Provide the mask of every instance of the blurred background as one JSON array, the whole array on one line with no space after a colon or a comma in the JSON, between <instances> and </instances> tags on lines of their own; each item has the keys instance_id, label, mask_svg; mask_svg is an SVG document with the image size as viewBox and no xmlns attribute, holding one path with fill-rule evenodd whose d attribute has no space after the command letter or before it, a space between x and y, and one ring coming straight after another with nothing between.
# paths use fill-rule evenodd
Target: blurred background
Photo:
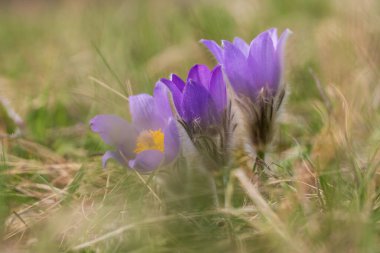
<instances>
[{"instance_id":1,"label":"blurred background","mask_svg":"<svg viewBox=\"0 0 380 253\"><path fill-rule=\"evenodd\" d=\"M99 155L107 149L94 134L89 133L88 120L98 113L116 114L128 118L128 104L124 99L97 83L94 78L123 94L150 93L157 79L176 73L185 79L188 68L197 63L204 63L211 67L215 64L212 55L199 43L199 39L232 40L236 35L250 42L258 33L275 26L282 32L286 27L293 31L286 49L286 80L289 90L284 112L280 119L280 130L272 149L274 159L283 163L286 173L291 170L297 177L297 168L303 168L302 160L306 155L321 168L346 168L351 164L347 156L355 158L360 168L380 141L379 117L380 95L379 77L380 63L380 2L375 0L269 0L265 1L245 0L151 0L107 1L77 0L55 1L1 0L0 5L0 99L6 100L9 107L20 116L22 123L13 121L3 104L0 109L0 134L7 135L19 127L24 138L14 141L2 137L3 170L7 171L0 180L2 209L0 217L4 226L3 233L9 246L20 240L33 245L43 253L46 247L54 251L56 246L28 241L22 235L26 230L24 220L37 218L32 215L18 219L14 211L29 207L60 190L69 188L83 204L92 191L102 195L109 178L105 172L101 178L88 176L84 183L75 180L83 176L81 166L94 175L101 173ZM330 227L321 229L326 237L316 237L316 244L325 243L325 251L346 249L345 239L329 237ZM39 208L47 216L39 216L43 222L51 215L46 211L56 199ZM335 195L340 191L335 189L329 200L334 203L335 198L350 199L349 195ZM288 202L281 203L289 215L293 213ZM374 233L368 250L378 246ZM325 186L335 185L332 178ZM343 237L354 238L355 233ZM54 230L49 228L45 235ZM79 194L77 188L84 188Z\"/></svg>"},{"instance_id":2,"label":"blurred background","mask_svg":"<svg viewBox=\"0 0 380 253\"><path fill-rule=\"evenodd\" d=\"M196 63L206 63L210 66L215 64L213 58L198 41L203 38L218 40L224 39L231 40L236 36L249 40L262 31L271 27L278 27L280 32L287 27L294 31L294 35L289 44L290 65L295 65L288 81L293 84L294 91L309 90L312 86L305 87L300 72L310 67L319 72L321 64L318 58L322 54L331 55L321 48L330 43L340 43L342 29L350 29L353 34L362 21L360 15L349 24L347 19L350 3L346 2L344 11L339 1L285 1L271 0L264 3L257 1L144 1L1 1L1 94L9 99L16 110L24 116L32 110L45 105L49 105L48 110L59 104L69 112L68 120L79 121L85 118L89 108L98 107L105 112L119 108L120 114L126 111L119 98L97 86L89 78L90 76L98 78L121 92L126 94L126 83L131 83L134 93L143 92L151 92L151 88L159 78L166 77L173 72L184 76L189 67ZM341 51L347 59L353 61L354 46L347 41L344 45L333 48ZM358 9L353 1L351 9ZM336 23L343 22L344 28ZM334 64L326 59L329 65Z\"/></svg>"},{"instance_id":3,"label":"blurred background","mask_svg":"<svg viewBox=\"0 0 380 253\"><path fill-rule=\"evenodd\" d=\"M360 100L356 92L364 86L373 86L377 79L379 59L378 48L379 42L378 23L379 3L373 0L355 1L340 1L314 0L300 1L296 0L242 1L147 1L83 1L0 1L0 41L0 93L24 119L32 135L42 141L46 138L46 129L80 123L86 124L89 117L96 113L115 113L127 115L125 101L91 81L91 77L97 78L122 93L127 94L129 83L133 93L149 92L157 80L174 72L184 77L188 69L195 63L207 63L211 68L215 63L212 57L198 41L203 38L219 41L223 39L231 40L237 35L249 41L262 30L277 26L280 32L289 27L294 33L288 44L287 57L287 79L290 89L290 99L301 103L315 97L317 89L309 69L313 71L323 83L345 87L351 91L352 99ZM378 89L365 89L377 97L373 102L378 104ZM53 117L45 120L38 117Z\"/></svg>"}]
</instances>

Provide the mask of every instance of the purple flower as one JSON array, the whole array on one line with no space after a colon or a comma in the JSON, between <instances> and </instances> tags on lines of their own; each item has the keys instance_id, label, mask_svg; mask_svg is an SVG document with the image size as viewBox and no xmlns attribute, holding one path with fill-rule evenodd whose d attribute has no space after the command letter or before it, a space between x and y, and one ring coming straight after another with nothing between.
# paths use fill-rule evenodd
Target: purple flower
<instances>
[{"instance_id":1,"label":"purple flower","mask_svg":"<svg viewBox=\"0 0 380 253\"><path fill-rule=\"evenodd\" d=\"M272 28L260 34L248 44L240 38L235 38L232 43L228 41L222 41L222 46L219 46L215 41L207 40L200 41L209 49L223 69L236 95L236 102L243 114L245 124L251 141L258 153L264 152L273 137L274 120L283 100L285 93L285 87L282 82L283 70L284 47L287 39L291 32L290 30L286 29L278 39L277 34L277 29Z\"/></svg>"},{"instance_id":2,"label":"purple flower","mask_svg":"<svg viewBox=\"0 0 380 253\"><path fill-rule=\"evenodd\" d=\"M192 125L196 125L203 129L209 128L211 126L221 124L222 118L227 105L226 85L223 79L223 74L220 66L216 66L212 71L207 66L197 64L190 69L186 83L182 79L176 75L172 73L170 80L162 78L159 82L165 84L170 90L172 94L174 103L178 113L182 120L187 124Z\"/></svg>"},{"instance_id":3,"label":"purple flower","mask_svg":"<svg viewBox=\"0 0 380 253\"><path fill-rule=\"evenodd\" d=\"M189 72L186 82L176 75L172 74L170 79L162 79L158 82L164 84L171 90L174 104L178 113L179 121L184 128L192 142L204 159L207 166L213 169L220 168L228 163L230 155L231 136L234 128L232 122L233 116L231 113L231 105L228 101L227 97L226 84L223 78L222 70L220 65L216 66L212 71L207 66L198 64L192 67Z\"/></svg>"},{"instance_id":4,"label":"purple flower","mask_svg":"<svg viewBox=\"0 0 380 253\"><path fill-rule=\"evenodd\" d=\"M231 42L223 40L221 48L215 41L207 40L200 41L210 50L217 60L222 66L235 92L239 96L245 96L254 101L262 90L266 89L267 95L275 96L281 84L283 71L283 61L284 49L286 41L291 32L287 28L278 39L277 34L277 29L273 28L260 34L248 44L242 39L237 37Z\"/></svg>"},{"instance_id":5,"label":"purple flower","mask_svg":"<svg viewBox=\"0 0 380 253\"><path fill-rule=\"evenodd\" d=\"M129 97L129 105L132 118L132 124L115 115L96 115L90 122L91 130L98 133L106 144L113 146L115 150L106 152L101 160L104 168L109 158L113 158L121 164L132 168L144 173L154 170L160 166L172 162L176 157L179 151L179 135L175 120L173 119L168 97L168 90L163 84L157 84L155 88L153 97L147 94L141 94Z\"/></svg>"}]
</instances>

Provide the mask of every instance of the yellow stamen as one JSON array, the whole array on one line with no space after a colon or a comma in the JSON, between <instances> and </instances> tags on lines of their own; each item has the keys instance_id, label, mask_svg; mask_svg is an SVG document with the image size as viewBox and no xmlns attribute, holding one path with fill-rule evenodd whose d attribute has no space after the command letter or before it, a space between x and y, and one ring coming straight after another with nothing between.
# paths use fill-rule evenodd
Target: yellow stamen
<instances>
[{"instance_id":1,"label":"yellow stamen","mask_svg":"<svg viewBox=\"0 0 380 253\"><path fill-rule=\"evenodd\" d=\"M163 133L160 128L159 130L146 130L141 132L137 138L136 148L135 148L134 152L137 154L147 150L157 150L163 152L164 152L164 133Z\"/></svg>"}]
</instances>

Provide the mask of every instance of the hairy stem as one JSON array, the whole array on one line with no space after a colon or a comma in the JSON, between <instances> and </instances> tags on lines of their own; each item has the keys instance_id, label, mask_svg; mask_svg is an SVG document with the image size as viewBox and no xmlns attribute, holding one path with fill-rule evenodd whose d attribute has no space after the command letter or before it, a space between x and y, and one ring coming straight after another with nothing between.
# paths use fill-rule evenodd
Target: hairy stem
<instances>
[{"instance_id":1,"label":"hairy stem","mask_svg":"<svg viewBox=\"0 0 380 253\"><path fill-rule=\"evenodd\" d=\"M262 182L267 180L267 175L265 172L265 153L263 150L259 150L258 149L257 154L253 168L253 172L257 174Z\"/></svg>"},{"instance_id":2,"label":"hairy stem","mask_svg":"<svg viewBox=\"0 0 380 253\"><path fill-rule=\"evenodd\" d=\"M208 173L209 175L210 189L212 193L214 204L216 208L219 208L220 207L218 194L217 187L214 176L210 173Z\"/></svg>"}]
</instances>

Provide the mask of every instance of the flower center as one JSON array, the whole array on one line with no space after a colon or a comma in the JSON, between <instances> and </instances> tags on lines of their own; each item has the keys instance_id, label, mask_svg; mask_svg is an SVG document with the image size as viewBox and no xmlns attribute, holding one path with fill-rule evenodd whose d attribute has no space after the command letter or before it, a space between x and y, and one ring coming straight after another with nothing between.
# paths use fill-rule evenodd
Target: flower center
<instances>
[{"instance_id":1,"label":"flower center","mask_svg":"<svg viewBox=\"0 0 380 253\"><path fill-rule=\"evenodd\" d=\"M141 132L137 138L136 147L134 151L137 154L147 150L157 150L163 152L164 152L164 133L163 133L160 128L159 130L146 130Z\"/></svg>"}]
</instances>

